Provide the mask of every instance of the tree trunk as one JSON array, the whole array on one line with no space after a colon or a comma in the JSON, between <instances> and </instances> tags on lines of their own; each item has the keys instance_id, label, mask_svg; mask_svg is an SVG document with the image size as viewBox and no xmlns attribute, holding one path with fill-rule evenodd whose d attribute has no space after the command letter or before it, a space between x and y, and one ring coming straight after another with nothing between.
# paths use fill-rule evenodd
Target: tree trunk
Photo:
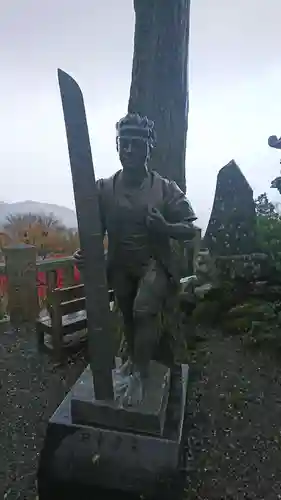
<instances>
[{"instance_id":1,"label":"tree trunk","mask_svg":"<svg viewBox=\"0 0 281 500\"><path fill-rule=\"evenodd\" d=\"M134 0L135 18L135 30L132 78L128 111L147 116L154 121L157 137L157 146L153 154L150 166L163 176L176 181L179 186L185 191L185 165L186 141L188 118L188 80L187 75L190 5L190 0Z\"/></svg>"}]
</instances>

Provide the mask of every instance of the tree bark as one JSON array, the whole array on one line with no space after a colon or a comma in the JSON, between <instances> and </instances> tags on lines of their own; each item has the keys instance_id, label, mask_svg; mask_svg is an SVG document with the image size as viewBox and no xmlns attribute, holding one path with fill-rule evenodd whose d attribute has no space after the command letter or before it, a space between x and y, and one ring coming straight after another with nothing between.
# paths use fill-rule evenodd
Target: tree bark
<instances>
[{"instance_id":1,"label":"tree bark","mask_svg":"<svg viewBox=\"0 0 281 500\"><path fill-rule=\"evenodd\" d=\"M190 0L134 0L135 20L134 54L133 58L132 79L128 109L129 113L138 113L154 120L157 137L157 146L153 154L150 166L163 176L176 181L179 186L185 191L185 168L186 140L188 121L188 50L189 34Z\"/></svg>"}]
</instances>

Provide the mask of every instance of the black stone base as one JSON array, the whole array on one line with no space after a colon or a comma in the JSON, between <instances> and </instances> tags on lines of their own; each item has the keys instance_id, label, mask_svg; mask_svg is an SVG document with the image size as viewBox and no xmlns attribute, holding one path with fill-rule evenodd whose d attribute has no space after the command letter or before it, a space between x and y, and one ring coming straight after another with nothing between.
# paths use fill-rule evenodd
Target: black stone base
<instances>
[{"instance_id":1,"label":"black stone base","mask_svg":"<svg viewBox=\"0 0 281 500\"><path fill-rule=\"evenodd\" d=\"M150 498L175 498L176 487L179 483L183 438L182 432L185 412L188 375L188 365L183 365L172 369L170 391L166 414L166 418L162 436L154 436L149 434L124 431L105 427L73 424L71 416L71 390L50 420L48 426L44 446L40 456L37 478L39 500L57 500L75 498L81 500L97 498L98 499L117 491L128 494L132 497L136 495L143 495Z\"/></svg>"}]
</instances>

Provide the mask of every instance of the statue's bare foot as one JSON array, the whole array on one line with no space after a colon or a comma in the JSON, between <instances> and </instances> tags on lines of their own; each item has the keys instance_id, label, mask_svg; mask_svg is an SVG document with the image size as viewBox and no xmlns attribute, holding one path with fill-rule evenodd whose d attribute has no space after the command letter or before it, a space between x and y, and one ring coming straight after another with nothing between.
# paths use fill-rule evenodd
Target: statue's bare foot
<instances>
[{"instance_id":1,"label":"statue's bare foot","mask_svg":"<svg viewBox=\"0 0 281 500\"><path fill-rule=\"evenodd\" d=\"M130 358L128 358L118 369L118 373L121 377L122 376L126 377L132 374L133 366L133 364Z\"/></svg>"},{"instance_id":2,"label":"statue's bare foot","mask_svg":"<svg viewBox=\"0 0 281 500\"><path fill-rule=\"evenodd\" d=\"M133 364L130 358L118 368L115 371L116 374L115 379L115 386L114 386L116 401L117 399L120 403L122 401L129 385L129 379L132 373L133 368Z\"/></svg>"},{"instance_id":3,"label":"statue's bare foot","mask_svg":"<svg viewBox=\"0 0 281 500\"><path fill-rule=\"evenodd\" d=\"M131 406L135 406L139 405L143 401L144 393L144 384L141 378L140 373L136 371L128 377L128 385L126 390L122 399L122 406L126 407Z\"/></svg>"}]
</instances>

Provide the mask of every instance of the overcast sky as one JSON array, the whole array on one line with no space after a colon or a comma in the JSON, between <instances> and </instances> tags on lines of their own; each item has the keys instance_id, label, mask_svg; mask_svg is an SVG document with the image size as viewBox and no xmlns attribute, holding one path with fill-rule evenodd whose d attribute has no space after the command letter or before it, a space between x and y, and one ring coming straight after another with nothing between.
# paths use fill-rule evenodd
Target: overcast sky
<instances>
[{"instance_id":1,"label":"overcast sky","mask_svg":"<svg viewBox=\"0 0 281 500\"><path fill-rule=\"evenodd\" d=\"M73 206L73 197L66 141L56 71L60 67L74 76L83 90L86 106L97 177L107 176L119 168L115 147L115 122L126 113L130 82L133 44L134 14L131 0L0 0L0 62L1 68L0 101L0 159L1 169L0 200L9 202L29 199ZM190 61L190 108L187 150L187 191L201 222L205 227L211 208L218 169L234 157L257 194L269 189L271 179L279 173L279 153L267 146L268 135L281 135L281 29L281 0L193 0L191 14ZM278 193L269 191L272 198L278 201Z\"/></svg>"}]
</instances>

